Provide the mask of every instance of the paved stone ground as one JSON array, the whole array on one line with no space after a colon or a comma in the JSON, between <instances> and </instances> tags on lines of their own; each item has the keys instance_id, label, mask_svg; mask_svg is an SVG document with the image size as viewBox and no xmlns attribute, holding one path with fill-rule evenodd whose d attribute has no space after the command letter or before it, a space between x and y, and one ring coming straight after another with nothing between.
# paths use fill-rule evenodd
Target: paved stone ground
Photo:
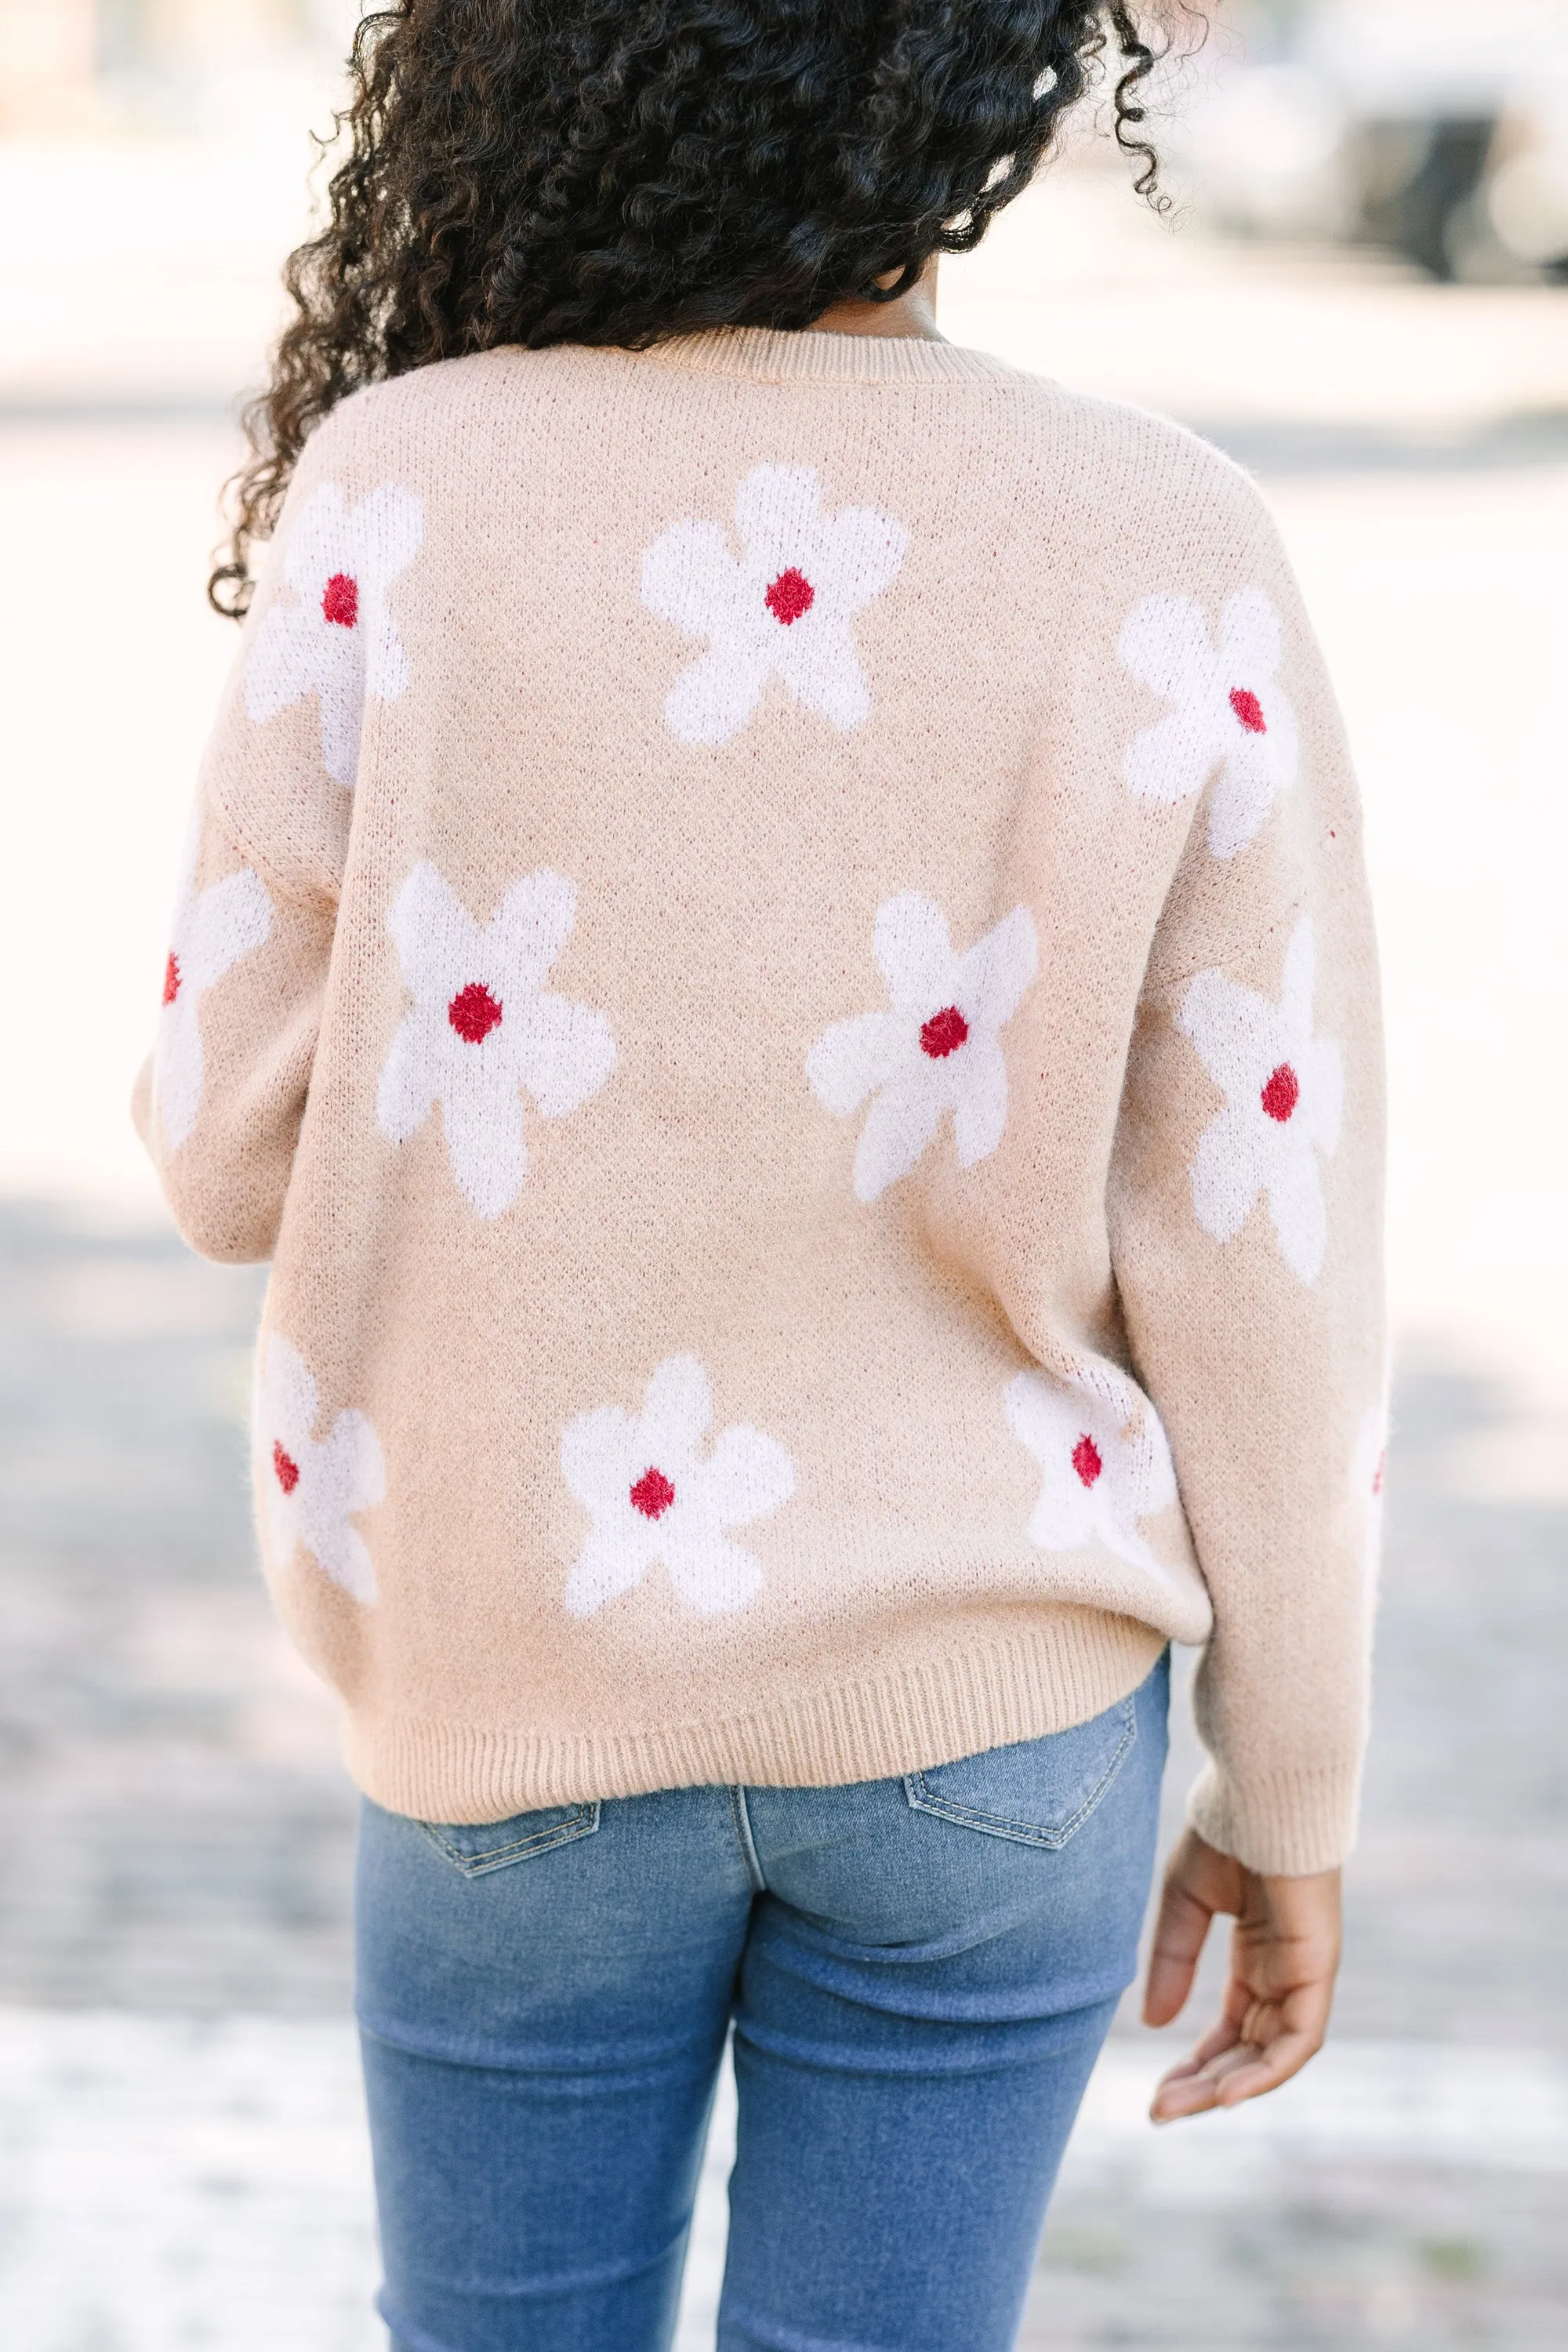
<instances>
[{"instance_id":1,"label":"paved stone ground","mask_svg":"<svg viewBox=\"0 0 1568 2352\"><path fill-rule=\"evenodd\" d=\"M1551 2236L1568 2172L1568 2064L1528 2053L1342 2040L1277 2098L1180 2134L1152 2134L1143 2118L1158 2055L1121 2038L1101 2058L1074 2137L1024 2347L1273 2345L1560 2343L1563 2306ZM375 2352L374 2218L353 2035L346 2021L245 2017L191 2021L138 2012L0 2009L0 2313L6 2345L43 2352ZM732 2150L733 2097L724 2083L700 2195L676 2352L710 2352L724 2256L724 2179Z\"/></svg>"},{"instance_id":2,"label":"paved stone ground","mask_svg":"<svg viewBox=\"0 0 1568 2352\"><path fill-rule=\"evenodd\" d=\"M0 1223L0 2000L212 2011L342 2012L347 1979L345 1895L353 1813L330 1716L272 1624L251 1558L243 1429L258 1278L202 1264L160 1232L89 1230L47 1212L12 1208Z\"/></svg>"},{"instance_id":3,"label":"paved stone ground","mask_svg":"<svg viewBox=\"0 0 1568 2352\"><path fill-rule=\"evenodd\" d=\"M0 2352L375 2352L368 2185L347 2016L346 1895L353 1817L330 1708L275 1632L250 1559L241 1431L257 1278L198 1265L161 1232L0 1206ZM1445 1315L1523 1310L1561 1362L1560 1103L1539 1076L1559 1055L1561 763L1550 698L1507 684L1551 678L1560 646L1568 299L1560 289L1435 289L1376 260L1166 236L1106 174L1058 174L942 279L947 331L1069 381L1185 415L1266 472L1327 643L1365 774L1395 1075L1394 1271L1403 1289ZM1545 1427L1461 1360L1406 1353L1400 1381L1379 1714L1336 2043L1300 2084L1245 2114L1153 2135L1140 2109L1161 2052L1126 2024L1097 2075L1064 2172L1024 2339L1027 2348L1560 2347L1568 2338L1565 2251L1568 1749L1568 1484ZM7 773L48 775L50 791L12 793L0 883L0 1000L12 1006L0 1182L120 1193L142 1176L120 1106L145 1021L127 976L162 969L162 920L191 768L229 646L198 599L232 386L255 373L299 204L299 154L253 126L237 182L232 136L193 147L0 152L0 191L52 225L48 243L0 250L0 645ZM679 2352L710 2348L723 2227L721 2113L700 2202ZM95 689L78 680L81 549L136 549L138 595L94 606ZM1468 929L1436 953L1436 915L1464 895Z\"/></svg>"},{"instance_id":4,"label":"paved stone ground","mask_svg":"<svg viewBox=\"0 0 1568 2352\"><path fill-rule=\"evenodd\" d=\"M0 1210L0 2339L17 2352L369 2352L367 2209L347 2037L347 1894L353 1811L329 1708L274 1629L251 1561L242 1428L258 1278L198 1264L160 1230L15 1203ZM1123 2027L1065 2171L1024 2340L1026 2347L1496 2346L1542 2352L1568 2339L1568 2260L1560 2222L1568 2160L1568 1508L1480 1492L1468 1469L1510 1425L1510 1401L1461 1368L1413 1359L1397 1395L1378 1722L1333 2068L1252 2116L1154 2136L1137 2118L1157 2050ZM697 2352L718 2266L721 2163L712 2167L684 2346ZM266 2249L288 2245L288 2297L267 2284ZM87 2231L100 2257L89 2304L81 2251ZM1175 1811L1191 1752L1172 1769Z\"/></svg>"}]
</instances>

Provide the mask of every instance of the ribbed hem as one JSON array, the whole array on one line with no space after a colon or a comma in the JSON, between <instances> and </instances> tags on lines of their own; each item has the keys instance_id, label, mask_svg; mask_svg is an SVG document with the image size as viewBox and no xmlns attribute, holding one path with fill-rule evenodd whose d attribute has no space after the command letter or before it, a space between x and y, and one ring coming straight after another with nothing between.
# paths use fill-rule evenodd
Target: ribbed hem
<instances>
[{"instance_id":1,"label":"ribbed hem","mask_svg":"<svg viewBox=\"0 0 1568 2352\"><path fill-rule=\"evenodd\" d=\"M1187 1802L1187 1822L1207 1843L1263 1875L1305 1876L1337 1868L1344 1862L1355 1843L1362 1760L1357 1757L1322 1767L1288 1769L1236 1780L1210 1760L1193 1786Z\"/></svg>"},{"instance_id":2,"label":"ribbed hem","mask_svg":"<svg viewBox=\"0 0 1568 2352\"><path fill-rule=\"evenodd\" d=\"M816 330L780 331L742 327L720 329L670 339L635 355L637 363L653 362L678 365L695 372L768 382L813 381L830 383L1001 378L1027 381L1018 370L992 356L937 339L895 336L857 336Z\"/></svg>"},{"instance_id":3,"label":"ribbed hem","mask_svg":"<svg viewBox=\"0 0 1568 2352\"><path fill-rule=\"evenodd\" d=\"M574 1737L350 1712L345 1731L345 1760L359 1787L381 1807L415 1818L455 1823L496 1822L538 1807L696 1785L832 1786L910 1772L1087 1721L1139 1686L1164 1648L1163 1636L1131 1620L1087 1610L1050 1622L1035 1634L722 1718Z\"/></svg>"}]
</instances>

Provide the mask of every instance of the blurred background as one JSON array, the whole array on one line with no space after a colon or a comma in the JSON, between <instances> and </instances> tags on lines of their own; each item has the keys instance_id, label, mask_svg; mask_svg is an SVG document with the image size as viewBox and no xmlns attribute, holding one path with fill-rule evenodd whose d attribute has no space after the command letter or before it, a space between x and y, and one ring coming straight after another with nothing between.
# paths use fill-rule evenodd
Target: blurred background
<instances>
[{"instance_id":1,"label":"blurred background","mask_svg":"<svg viewBox=\"0 0 1568 2352\"><path fill-rule=\"evenodd\" d=\"M1388 987L1394 1131L1391 1230L1397 1355L1377 1724L1335 2043L1299 2082L1258 2106L1157 2136L1141 2118L1150 2083L1182 2039L1121 2025L1092 2086L1042 2252L1026 2347L1552 2347L1568 2342L1568 1311L1563 898L1568 836L1568 0L1263 0L1218 14L1206 44L1163 68L1154 123L1173 207L1154 217L1092 124L973 257L942 269L944 331L1065 380L1180 415L1258 472L1286 532L1342 693L1363 776ZM11 2352L374 2352L373 2226L348 2006L347 1905L353 1811L330 1706L275 1632L251 1559L242 1426L259 1278L194 1261L171 1234L124 1115L131 1076L151 1033L184 810L234 635L202 601L218 488L238 457L236 410L280 320L278 267L310 219L310 129L330 129L353 0L0 0L0 2342ZM700 2206L680 2347L709 2347L723 2235L721 2111ZM1173 1828L1191 1757L1184 1730L1171 1782Z\"/></svg>"}]
</instances>

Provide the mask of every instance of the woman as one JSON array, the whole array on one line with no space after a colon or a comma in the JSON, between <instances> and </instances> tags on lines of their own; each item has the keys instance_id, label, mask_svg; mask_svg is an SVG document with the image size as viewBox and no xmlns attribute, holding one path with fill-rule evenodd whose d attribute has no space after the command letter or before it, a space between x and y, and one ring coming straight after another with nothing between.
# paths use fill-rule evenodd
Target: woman
<instances>
[{"instance_id":1,"label":"woman","mask_svg":"<svg viewBox=\"0 0 1568 2352\"><path fill-rule=\"evenodd\" d=\"M289 267L299 315L281 346L218 595L245 610L252 541L277 536L205 770L142 1122L185 1234L216 1257L274 1260L258 1363L256 1476L265 1560L286 1622L345 1702L348 1760L363 1791L357 1978L393 2339L405 2352L637 2352L668 2343L712 2083L731 2024L741 2111L721 2347L987 2352L1013 2342L1054 2169L1134 1954L1153 1852L1170 1639L1205 1644L1197 1706L1209 1760L1166 1880L1144 2011L1158 2025L1181 2010L1213 1914L1237 1917L1224 2015L1156 2095L1158 2120L1257 2095L1297 2071L1324 2033L1363 1735L1372 1496L1360 1465L1380 1404L1380 1077L1373 951L1341 727L1276 532L1245 477L1173 425L1026 377L936 334L934 272L1026 184L1112 40L1120 137L1152 173L1134 99L1152 58L1127 8L1039 0L405 0L364 26L330 226Z\"/></svg>"}]
</instances>

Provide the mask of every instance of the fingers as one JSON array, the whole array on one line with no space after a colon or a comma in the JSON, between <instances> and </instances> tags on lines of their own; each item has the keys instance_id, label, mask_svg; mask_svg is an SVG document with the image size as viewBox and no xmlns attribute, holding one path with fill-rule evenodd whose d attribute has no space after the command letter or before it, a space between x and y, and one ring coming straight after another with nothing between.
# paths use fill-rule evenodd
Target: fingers
<instances>
[{"instance_id":1,"label":"fingers","mask_svg":"<svg viewBox=\"0 0 1568 2352\"><path fill-rule=\"evenodd\" d=\"M1237 2026L1223 2019L1204 2036L1184 2059L1168 2070L1158 2084L1151 2107L1151 2119L1157 2123L1204 2111L1216 2103L1217 2085L1237 2049L1248 2059L1257 2053L1242 2042Z\"/></svg>"},{"instance_id":2,"label":"fingers","mask_svg":"<svg viewBox=\"0 0 1568 2352\"><path fill-rule=\"evenodd\" d=\"M1215 1852L1189 1829L1179 1841L1167 1868L1152 1950L1142 2012L1145 2023L1157 2027L1167 2023L1179 2013L1188 1996L1214 1913L1236 1908L1240 1898L1238 1865Z\"/></svg>"},{"instance_id":3,"label":"fingers","mask_svg":"<svg viewBox=\"0 0 1568 2352\"><path fill-rule=\"evenodd\" d=\"M1279 2035L1260 2052L1247 2044L1239 2044L1230 2055L1232 2063L1218 2073L1216 2105L1229 2107L1275 2089L1300 2071L1322 2045L1322 2033L1289 2032Z\"/></svg>"},{"instance_id":4,"label":"fingers","mask_svg":"<svg viewBox=\"0 0 1568 2352\"><path fill-rule=\"evenodd\" d=\"M1189 2061L1167 2074L1157 2085L1150 2110L1150 2118L1156 2126L1209 2110L1218 2104L1217 2083L1211 2068L1199 2070Z\"/></svg>"},{"instance_id":5,"label":"fingers","mask_svg":"<svg viewBox=\"0 0 1568 2352\"><path fill-rule=\"evenodd\" d=\"M1236 2039L1201 2061L1197 2050L1161 2079L1151 2107L1151 2119L1159 2124L1216 2108L1230 2108L1273 2090L1301 2070L1321 2046L1321 2035L1301 2032L1281 2033L1265 2047ZM1215 2041L1212 2033L1199 2050Z\"/></svg>"},{"instance_id":6,"label":"fingers","mask_svg":"<svg viewBox=\"0 0 1568 2352\"><path fill-rule=\"evenodd\" d=\"M1168 1881L1163 1894L1149 1965L1142 2011L1144 2021L1152 2026L1165 2025L1178 2014L1187 2000L1213 1915L1211 1910L1184 1887Z\"/></svg>"},{"instance_id":7,"label":"fingers","mask_svg":"<svg viewBox=\"0 0 1568 2352\"><path fill-rule=\"evenodd\" d=\"M1273 2090L1299 2072L1321 2047L1326 2033L1333 1981L1330 1975L1295 1988L1283 2001L1245 2000L1243 1990L1234 1979L1227 1989L1226 2013L1198 2042L1187 2058L1162 2077L1150 2110L1152 2121L1163 2122L1217 2107L1231 2107Z\"/></svg>"},{"instance_id":8,"label":"fingers","mask_svg":"<svg viewBox=\"0 0 1568 2352\"><path fill-rule=\"evenodd\" d=\"M1182 2071L1202 2071L1244 2042L1254 2048L1261 2047L1267 2036L1249 2036L1245 2022L1238 2022L1233 2016L1223 2016L1198 2042L1183 2063Z\"/></svg>"},{"instance_id":9,"label":"fingers","mask_svg":"<svg viewBox=\"0 0 1568 2352\"><path fill-rule=\"evenodd\" d=\"M1239 1900L1205 1899L1216 1885L1218 1858L1205 1847L1189 1866L1179 1870L1180 1848L1167 1882L1145 2003L1145 2018L1156 2024L1175 2014L1189 1990L1204 1933L1194 1934L1193 1908L1203 1914L1203 1930L1214 1908L1234 1909L1238 1915L1222 2017L1157 2086L1150 2114L1157 2124L1216 2107L1230 2107L1271 2091L1299 2072L1321 2046L1326 2032L1339 1957L1339 1874L1290 1881L1240 1874ZM1180 1998L1168 2002L1171 1988L1179 1986Z\"/></svg>"}]
</instances>

